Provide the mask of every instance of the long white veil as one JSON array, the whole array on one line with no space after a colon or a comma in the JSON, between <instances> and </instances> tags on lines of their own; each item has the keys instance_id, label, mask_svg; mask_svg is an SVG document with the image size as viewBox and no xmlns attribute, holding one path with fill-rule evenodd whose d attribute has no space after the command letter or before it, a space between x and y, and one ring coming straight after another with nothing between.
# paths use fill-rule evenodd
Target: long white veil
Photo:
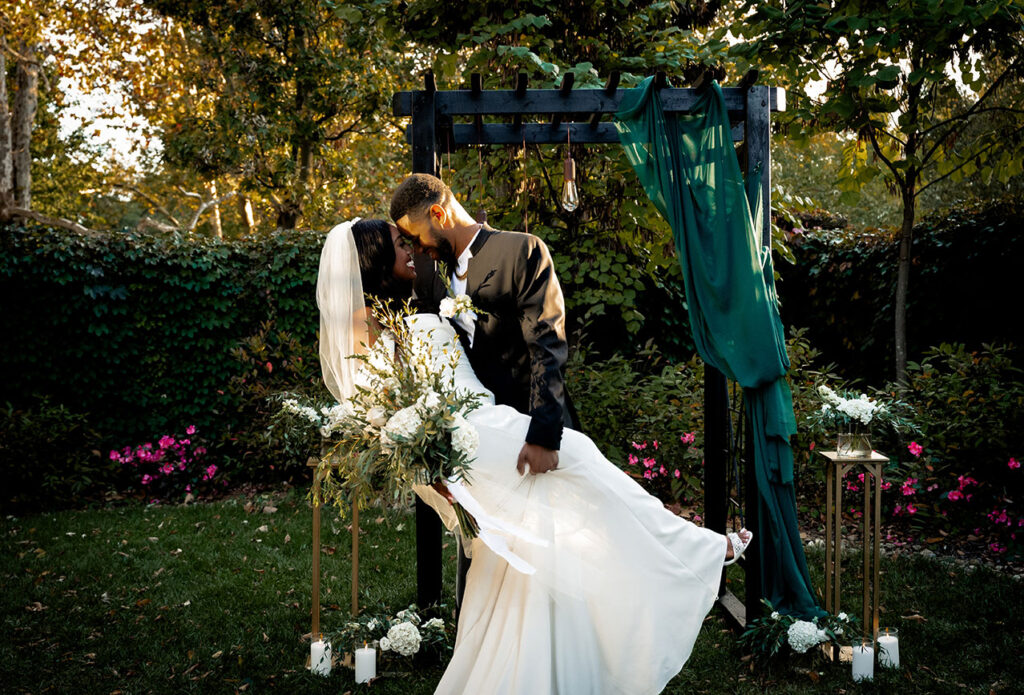
<instances>
[{"instance_id":1,"label":"long white veil","mask_svg":"<svg viewBox=\"0 0 1024 695\"><path fill-rule=\"evenodd\" d=\"M368 336L365 301L360 276L358 252L351 229L359 217L336 226L329 232L322 250L317 283L317 302L320 312L320 359L324 381L331 394L341 403L348 401L355 392L355 375L361 363L350 356L366 353Z\"/></svg>"}]
</instances>

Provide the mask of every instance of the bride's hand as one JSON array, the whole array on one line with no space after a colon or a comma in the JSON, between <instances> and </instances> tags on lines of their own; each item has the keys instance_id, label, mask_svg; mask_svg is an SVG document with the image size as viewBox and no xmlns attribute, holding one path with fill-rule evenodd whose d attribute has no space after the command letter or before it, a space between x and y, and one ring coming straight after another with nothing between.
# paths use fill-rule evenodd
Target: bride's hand
<instances>
[{"instance_id":1,"label":"bride's hand","mask_svg":"<svg viewBox=\"0 0 1024 695\"><path fill-rule=\"evenodd\" d=\"M430 486L450 503L454 505L455 500L451 493L443 481L437 480L432 483Z\"/></svg>"}]
</instances>

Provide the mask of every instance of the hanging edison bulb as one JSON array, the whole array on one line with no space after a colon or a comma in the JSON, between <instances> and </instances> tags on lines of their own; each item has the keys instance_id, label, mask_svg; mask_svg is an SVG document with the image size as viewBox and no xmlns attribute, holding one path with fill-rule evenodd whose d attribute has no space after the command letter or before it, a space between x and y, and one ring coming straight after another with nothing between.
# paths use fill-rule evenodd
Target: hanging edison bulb
<instances>
[{"instance_id":1,"label":"hanging edison bulb","mask_svg":"<svg viewBox=\"0 0 1024 695\"><path fill-rule=\"evenodd\" d=\"M561 204L564 210L571 212L577 209L579 205L579 198L575 178L575 162L569 153L564 161L563 180L563 185L561 199Z\"/></svg>"}]
</instances>

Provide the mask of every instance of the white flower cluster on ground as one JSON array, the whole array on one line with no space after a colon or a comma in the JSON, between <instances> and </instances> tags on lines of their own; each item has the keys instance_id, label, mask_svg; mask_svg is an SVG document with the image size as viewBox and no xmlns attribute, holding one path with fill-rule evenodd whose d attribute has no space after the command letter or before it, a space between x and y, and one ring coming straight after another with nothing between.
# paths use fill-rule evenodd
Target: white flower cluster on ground
<instances>
[{"instance_id":1,"label":"white flower cluster on ground","mask_svg":"<svg viewBox=\"0 0 1024 695\"><path fill-rule=\"evenodd\" d=\"M455 413L452 432L452 446L458 451L465 455L469 459L474 458L479 444L479 435L475 427L460 413Z\"/></svg>"},{"instance_id":2,"label":"white flower cluster on ground","mask_svg":"<svg viewBox=\"0 0 1024 695\"><path fill-rule=\"evenodd\" d=\"M390 628L386 636L380 640L379 645L382 651L392 650L403 656L410 656L416 653L419 649L421 638L418 628L410 622L403 622Z\"/></svg>"},{"instance_id":3,"label":"white flower cluster on ground","mask_svg":"<svg viewBox=\"0 0 1024 695\"><path fill-rule=\"evenodd\" d=\"M789 628L787 634L789 643L792 649L798 653L805 653L811 648L818 644L827 640L828 636L826 632L810 621L797 620Z\"/></svg>"}]
</instances>

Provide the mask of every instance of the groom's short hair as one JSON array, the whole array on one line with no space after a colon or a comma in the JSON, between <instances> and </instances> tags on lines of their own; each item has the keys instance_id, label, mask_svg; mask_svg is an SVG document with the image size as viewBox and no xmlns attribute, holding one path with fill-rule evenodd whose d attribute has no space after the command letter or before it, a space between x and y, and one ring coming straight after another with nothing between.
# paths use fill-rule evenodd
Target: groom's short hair
<instances>
[{"instance_id":1,"label":"groom's short hair","mask_svg":"<svg viewBox=\"0 0 1024 695\"><path fill-rule=\"evenodd\" d=\"M394 190L390 205L390 218L396 222L406 215L417 217L426 214L427 209L435 203L444 204L453 198L450 188L438 178L428 174L418 173L409 176Z\"/></svg>"}]
</instances>

